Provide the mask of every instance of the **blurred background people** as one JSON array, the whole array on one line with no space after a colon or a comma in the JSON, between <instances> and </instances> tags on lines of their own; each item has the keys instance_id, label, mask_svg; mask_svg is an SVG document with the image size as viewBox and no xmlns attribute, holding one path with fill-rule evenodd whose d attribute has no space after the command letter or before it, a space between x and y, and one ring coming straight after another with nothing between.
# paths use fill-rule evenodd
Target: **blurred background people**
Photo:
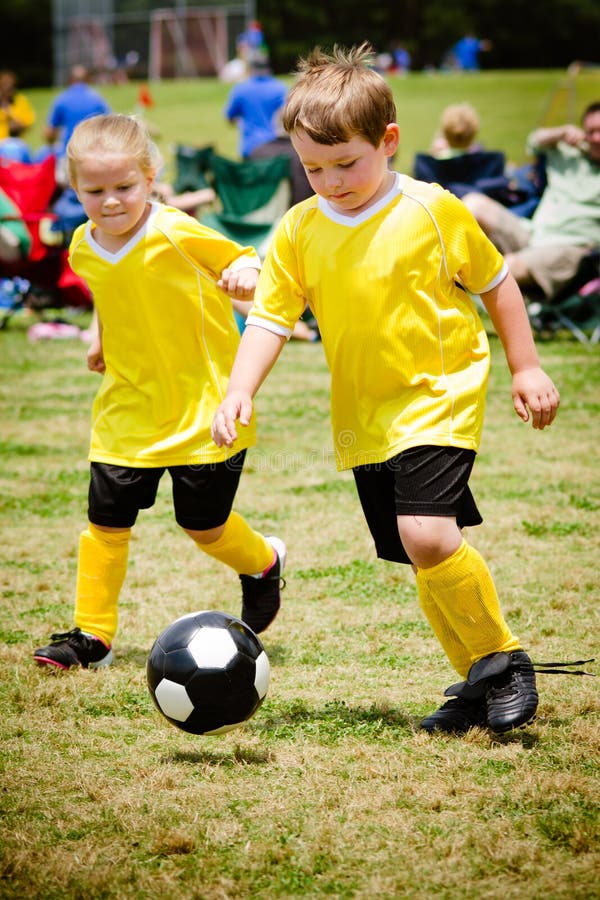
<instances>
[{"instance_id":1,"label":"blurred background people","mask_svg":"<svg viewBox=\"0 0 600 900\"><path fill-rule=\"evenodd\" d=\"M491 50L493 45L491 41L487 39L478 39L472 31L468 32L450 48L446 62L447 67L462 71L475 71L480 69L479 57L481 52L487 52Z\"/></svg>"},{"instance_id":2,"label":"blurred background people","mask_svg":"<svg viewBox=\"0 0 600 900\"><path fill-rule=\"evenodd\" d=\"M36 117L34 110L26 96L17 90L17 76L12 70L2 70L0 74L0 140L12 137L20 139L34 122Z\"/></svg>"},{"instance_id":3,"label":"blurred background people","mask_svg":"<svg viewBox=\"0 0 600 900\"><path fill-rule=\"evenodd\" d=\"M109 104L100 94L89 85L89 73L85 66L76 63L70 70L69 86L57 95L49 111L43 137L57 157L57 176L62 183L66 183L64 160L67 145L75 127L83 120L92 116L110 112Z\"/></svg>"},{"instance_id":4,"label":"blurred background people","mask_svg":"<svg viewBox=\"0 0 600 900\"><path fill-rule=\"evenodd\" d=\"M600 100L589 105L582 114L582 127L572 124L534 130L528 140L529 153L544 156L547 184L531 221L517 216L499 203L480 193L469 193L462 198L483 229L502 253L514 277L521 286L537 286L550 298L575 275L583 258L591 249L600 245Z\"/></svg>"},{"instance_id":5,"label":"blurred background people","mask_svg":"<svg viewBox=\"0 0 600 900\"><path fill-rule=\"evenodd\" d=\"M481 144L476 140L480 129L479 117L474 107L467 102L447 106L442 113L438 132L434 138L431 149L431 153L438 158L447 158L482 149Z\"/></svg>"}]
</instances>

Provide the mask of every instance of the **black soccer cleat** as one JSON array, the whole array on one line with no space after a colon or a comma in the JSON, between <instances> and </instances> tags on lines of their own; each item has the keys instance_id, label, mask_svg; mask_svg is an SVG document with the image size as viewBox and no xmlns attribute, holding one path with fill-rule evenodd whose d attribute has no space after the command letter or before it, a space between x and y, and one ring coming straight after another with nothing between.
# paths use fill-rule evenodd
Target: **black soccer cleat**
<instances>
[{"instance_id":1,"label":"black soccer cleat","mask_svg":"<svg viewBox=\"0 0 600 900\"><path fill-rule=\"evenodd\" d=\"M481 658L470 667L466 680L447 688L444 694L464 699L481 698L487 710L487 724L493 732L501 733L523 726L534 720L538 702L534 667L527 653L520 649L510 652L497 652Z\"/></svg>"},{"instance_id":2,"label":"black soccer cleat","mask_svg":"<svg viewBox=\"0 0 600 900\"><path fill-rule=\"evenodd\" d=\"M594 677L594 673L568 668L596 661L592 659L565 662L533 663L526 652L520 649L510 652L496 652L482 658L472 665L465 681L454 684L447 688L443 694L453 698L421 722L421 728L430 732L438 730L450 733L463 733L475 725L488 725L491 730L499 734L527 725L535 719L538 703L538 695L536 687L536 674L561 674Z\"/></svg>"},{"instance_id":3,"label":"black soccer cleat","mask_svg":"<svg viewBox=\"0 0 600 900\"><path fill-rule=\"evenodd\" d=\"M472 700L457 697L446 702L437 710L422 720L419 727L428 732L434 732L438 731L448 733L461 734L476 726L485 727L487 722L487 709L484 697Z\"/></svg>"},{"instance_id":4,"label":"black soccer cleat","mask_svg":"<svg viewBox=\"0 0 600 900\"><path fill-rule=\"evenodd\" d=\"M53 634L49 645L35 651L33 655L35 661L41 665L49 665L64 670L74 666L93 669L110 665L113 660L112 648L99 639L86 634L77 627L68 632Z\"/></svg>"},{"instance_id":5,"label":"black soccer cleat","mask_svg":"<svg viewBox=\"0 0 600 900\"><path fill-rule=\"evenodd\" d=\"M280 609L281 601L280 593L285 584L282 574L285 564L287 552L286 547L282 540L276 537L270 536L265 539L273 546L275 553L275 561L269 570L261 576L247 575L243 574L239 576L242 588L242 605L241 620L256 634L262 632L271 624Z\"/></svg>"},{"instance_id":6,"label":"black soccer cleat","mask_svg":"<svg viewBox=\"0 0 600 900\"><path fill-rule=\"evenodd\" d=\"M510 660L504 672L489 678L486 694L488 726L496 733L503 733L530 723L535 719L538 703L538 695L534 668L530 658L523 650L517 650L508 654Z\"/></svg>"}]
</instances>

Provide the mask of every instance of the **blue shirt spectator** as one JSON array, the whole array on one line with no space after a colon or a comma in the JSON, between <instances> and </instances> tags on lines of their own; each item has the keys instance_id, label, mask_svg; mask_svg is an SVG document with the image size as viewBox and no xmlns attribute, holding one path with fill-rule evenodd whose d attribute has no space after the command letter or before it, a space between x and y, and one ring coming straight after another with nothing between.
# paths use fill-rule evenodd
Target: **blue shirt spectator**
<instances>
[{"instance_id":1,"label":"blue shirt spectator","mask_svg":"<svg viewBox=\"0 0 600 900\"><path fill-rule=\"evenodd\" d=\"M55 98L50 110L45 131L45 139L51 145L56 144L56 154L59 158L64 156L68 142L74 129L79 122L92 116L110 112L110 107L101 95L88 85L88 73L85 67L81 65L74 65L71 70L69 86Z\"/></svg>"},{"instance_id":2,"label":"blue shirt spectator","mask_svg":"<svg viewBox=\"0 0 600 900\"><path fill-rule=\"evenodd\" d=\"M475 71L480 68L479 61L480 52L491 49L491 43L486 40L480 40L471 33L468 33L455 44L451 49L450 53L456 68L465 71Z\"/></svg>"},{"instance_id":3,"label":"blue shirt spectator","mask_svg":"<svg viewBox=\"0 0 600 900\"><path fill-rule=\"evenodd\" d=\"M225 117L240 127L240 140L239 151L242 158L248 158L254 149L275 140L281 133L276 120L285 102L288 88L271 74L267 57L263 54L257 54L249 63L250 75L246 80L234 86L231 91L225 109Z\"/></svg>"}]
</instances>

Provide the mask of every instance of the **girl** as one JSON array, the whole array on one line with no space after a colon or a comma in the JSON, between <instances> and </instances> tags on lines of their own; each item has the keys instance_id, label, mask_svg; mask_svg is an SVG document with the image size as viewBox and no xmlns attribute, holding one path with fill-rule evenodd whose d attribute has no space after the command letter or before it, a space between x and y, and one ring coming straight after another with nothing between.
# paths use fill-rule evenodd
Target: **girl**
<instances>
[{"instance_id":1,"label":"girl","mask_svg":"<svg viewBox=\"0 0 600 900\"><path fill-rule=\"evenodd\" d=\"M90 453L89 524L80 541L73 631L54 635L50 644L34 652L35 661L65 669L75 665L98 667L112 662L111 644L117 629L117 605L127 566L129 538L139 510L152 507L162 475L167 468L172 478L175 519L200 549L236 570L242 582L242 618L257 633L267 628L280 606L280 578L287 552L281 539L259 535L232 508L247 448L256 440L253 426L231 450L216 449L209 434L212 417L224 395L239 338L230 296L247 305L253 296L260 263L252 248L243 248L180 211L149 201L160 162L159 153L140 122L128 116L109 114L89 118L76 127L67 149L69 178L90 220L75 231L70 248L70 266L87 281L94 298L98 335L88 352L88 367L104 376L93 406Z\"/></svg>"}]
</instances>

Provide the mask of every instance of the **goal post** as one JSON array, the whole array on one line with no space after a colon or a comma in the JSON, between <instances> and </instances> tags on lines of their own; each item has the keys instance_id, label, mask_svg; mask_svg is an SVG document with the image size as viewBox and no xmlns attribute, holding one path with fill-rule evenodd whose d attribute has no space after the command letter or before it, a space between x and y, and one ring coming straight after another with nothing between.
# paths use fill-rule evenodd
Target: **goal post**
<instances>
[{"instance_id":1,"label":"goal post","mask_svg":"<svg viewBox=\"0 0 600 900\"><path fill-rule=\"evenodd\" d=\"M228 61L231 38L229 32L229 17L226 9L213 8L209 10L197 8L189 8L183 13L163 9L152 12L151 17L148 73L151 80L159 80L163 78L210 76L217 75Z\"/></svg>"}]
</instances>

